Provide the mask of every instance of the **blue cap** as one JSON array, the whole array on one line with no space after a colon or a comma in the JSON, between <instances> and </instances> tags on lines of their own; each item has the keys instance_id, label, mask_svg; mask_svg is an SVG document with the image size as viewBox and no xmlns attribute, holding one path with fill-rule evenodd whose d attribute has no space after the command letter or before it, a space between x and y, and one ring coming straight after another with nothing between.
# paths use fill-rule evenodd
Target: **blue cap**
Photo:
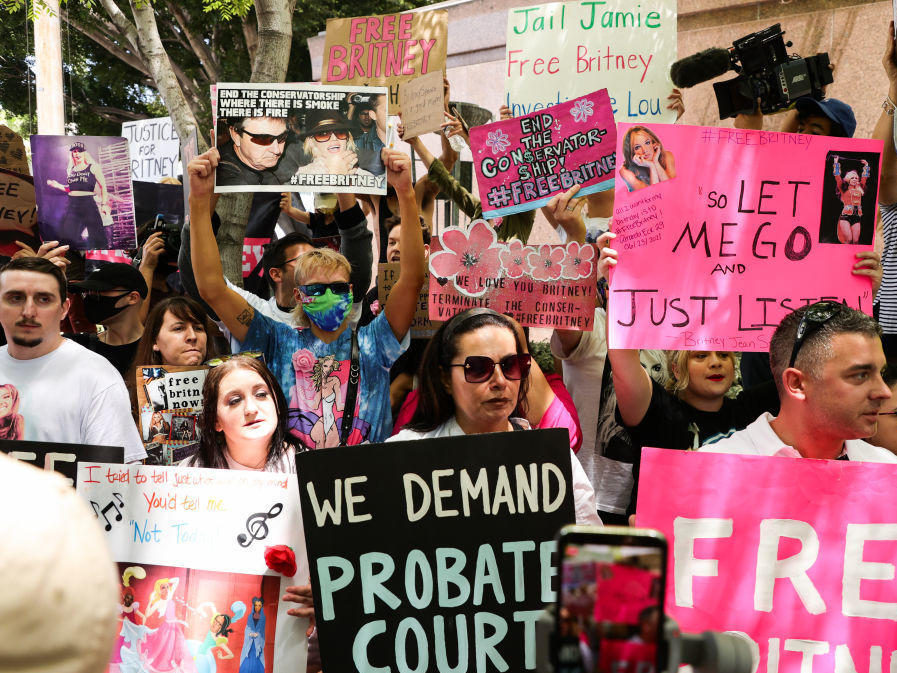
<instances>
[{"instance_id":1,"label":"blue cap","mask_svg":"<svg viewBox=\"0 0 897 673\"><path fill-rule=\"evenodd\" d=\"M796 108L801 115L814 114L820 114L826 117L841 128L844 137L853 138L856 128L856 119L852 108L844 102L833 98L821 100L817 100L809 96L805 96L796 100Z\"/></svg>"}]
</instances>

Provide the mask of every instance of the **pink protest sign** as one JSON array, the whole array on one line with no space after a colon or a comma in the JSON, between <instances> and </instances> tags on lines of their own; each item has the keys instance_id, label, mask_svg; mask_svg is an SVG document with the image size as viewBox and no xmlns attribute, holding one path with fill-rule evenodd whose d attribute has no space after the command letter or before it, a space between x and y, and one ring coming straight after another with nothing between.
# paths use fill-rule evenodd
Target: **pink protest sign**
<instances>
[{"instance_id":1,"label":"pink protest sign","mask_svg":"<svg viewBox=\"0 0 897 673\"><path fill-rule=\"evenodd\" d=\"M897 466L889 464L643 449L636 525L662 530L670 545L666 609L686 633L709 629L746 633L762 673L796 673L800 671L887 671L897 664L897 585L894 562L897 557L897 518L892 501L897 488Z\"/></svg>"},{"instance_id":2,"label":"pink protest sign","mask_svg":"<svg viewBox=\"0 0 897 673\"><path fill-rule=\"evenodd\" d=\"M580 196L614 188L616 131L611 104L606 89L582 97L519 117L471 128L470 135L473 158L484 217L489 218L531 210L546 205L551 197L567 190L575 184L581 184Z\"/></svg>"},{"instance_id":3,"label":"pink protest sign","mask_svg":"<svg viewBox=\"0 0 897 673\"><path fill-rule=\"evenodd\" d=\"M766 351L773 329L789 311L821 299L834 299L871 314L873 295L870 278L851 274L857 252L872 249L881 141L715 128L662 125L638 126L620 123L618 145L619 178L616 183L614 225L619 262L612 276L609 297L609 342L615 348Z\"/></svg>"},{"instance_id":4,"label":"pink protest sign","mask_svg":"<svg viewBox=\"0 0 897 673\"><path fill-rule=\"evenodd\" d=\"M484 220L476 220L467 228L448 228L431 241L430 252L429 316L433 320L444 321L459 312L472 307L487 307L502 313L509 313L524 326L591 331L593 322L596 294L597 253L591 244L581 244L525 246L518 239L505 243L498 242L494 229Z\"/></svg>"}]
</instances>

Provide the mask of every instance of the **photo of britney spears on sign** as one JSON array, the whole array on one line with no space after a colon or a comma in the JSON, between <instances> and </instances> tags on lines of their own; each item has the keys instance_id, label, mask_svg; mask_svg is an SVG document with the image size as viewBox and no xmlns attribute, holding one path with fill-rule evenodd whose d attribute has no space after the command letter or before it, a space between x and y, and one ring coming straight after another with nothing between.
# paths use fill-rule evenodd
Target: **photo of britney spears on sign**
<instances>
[{"instance_id":1,"label":"photo of britney spears on sign","mask_svg":"<svg viewBox=\"0 0 897 673\"><path fill-rule=\"evenodd\" d=\"M221 157L216 176L216 191L273 191L334 192L386 194L385 172L379 152L387 144L387 105L385 88L341 87L310 85L280 85L238 84L219 84L216 89L218 122L216 130L217 144ZM358 120L363 116L372 123L366 131Z\"/></svg>"}]
</instances>

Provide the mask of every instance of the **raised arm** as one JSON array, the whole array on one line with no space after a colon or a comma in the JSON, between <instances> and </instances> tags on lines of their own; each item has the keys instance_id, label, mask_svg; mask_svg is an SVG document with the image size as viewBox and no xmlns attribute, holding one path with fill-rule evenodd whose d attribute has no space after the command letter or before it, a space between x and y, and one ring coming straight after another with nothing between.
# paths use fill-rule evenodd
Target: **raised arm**
<instances>
[{"instance_id":1,"label":"raised arm","mask_svg":"<svg viewBox=\"0 0 897 673\"><path fill-rule=\"evenodd\" d=\"M340 235L340 251L350 263L351 268L350 279L353 289L354 303L360 303L371 284L371 276L373 260L373 250L372 246L373 232L368 228L366 218L354 194L339 193L338 195L339 210L336 214L336 220Z\"/></svg>"},{"instance_id":2,"label":"raised arm","mask_svg":"<svg viewBox=\"0 0 897 673\"><path fill-rule=\"evenodd\" d=\"M618 408L624 424L631 427L639 424L647 412L652 394L652 385L650 377L640 363L638 349L608 349L608 360L611 366ZM608 278L608 269L617 264L617 252L606 245L600 249L599 271L604 278ZM608 307L607 325L609 330L613 317Z\"/></svg>"},{"instance_id":3,"label":"raised arm","mask_svg":"<svg viewBox=\"0 0 897 673\"><path fill-rule=\"evenodd\" d=\"M308 225L310 221L310 214L307 212L293 206L292 203L292 193L286 192L281 195L281 199L279 205L281 211L286 214L292 219L306 225Z\"/></svg>"},{"instance_id":4,"label":"raised arm","mask_svg":"<svg viewBox=\"0 0 897 673\"><path fill-rule=\"evenodd\" d=\"M895 151L894 123L895 119L895 104L897 104L897 54L896 50L897 46L893 37L894 23L890 23L887 34L885 51L882 62L889 81L888 98L883 104L883 109L875 126L872 137L885 141L881 161L881 173L879 183L879 203L887 205L897 203L897 151Z\"/></svg>"},{"instance_id":5,"label":"raised arm","mask_svg":"<svg viewBox=\"0 0 897 673\"><path fill-rule=\"evenodd\" d=\"M400 274L388 297L384 310L385 315L396 338L401 341L411 326L418 301L420 289L425 277L424 264L424 247L419 215L415 198L411 174L411 160L409 156L400 152L384 148L381 152L388 180L395 190L399 201L401 254L400 261Z\"/></svg>"},{"instance_id":6,"label":"raised arm","mask_svg":"<svg viewBox=\"0 0 897 673\"><path fill-rule=\"evenodd\" d=\"M187 169L190 187L190 244L191 262L198 291L238 342L244 341L255 312L244 298L226 286L218 247L213 233L211 219L211 203L214 190L215 172L219 157L217 149L213 148L207 152L194 158L188 165Z\"/></svg>"}]
</instances>

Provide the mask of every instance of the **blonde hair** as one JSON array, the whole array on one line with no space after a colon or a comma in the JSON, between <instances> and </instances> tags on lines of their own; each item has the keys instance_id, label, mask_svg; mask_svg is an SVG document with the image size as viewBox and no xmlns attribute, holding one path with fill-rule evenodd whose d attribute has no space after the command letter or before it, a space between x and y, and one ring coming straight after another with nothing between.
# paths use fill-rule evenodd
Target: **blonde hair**
<instances>
[{"instance_id":1,"label":"blonde hair","mask_svg":"<svg viewBox=\"0 0 897 673\"><path fill-rule=\"evenodd\" d=\"M667 391L677 396L688 387L690 380L688 370L688 362L694 351L678 350L666 352L667 364L670 376L665 385ZM732 358L733 366L737 375L738 367L738 360L734 351L717 351L728 353Z\"/></svg>"},{"instance_id":2,"label":"blonde hair","mask_svg":"<svg viewBox=\"0 0 897 673\"><path fill-rule=\"evenodd\" d=\"M345 274L347 281L351 279L351 266L348 260L341 254L329 248L315 248L302 254L297 258L294 273L294 279L297 286L305 284L305 279L315 273L334 275L340 272ZM294 325L298 327L309 327L310 323L305 313L301 301L297 303L291 314Z\"/></svg>"},{"instance_id":3,"label":"blonde hair","mask_svg":"<svg viewBox=\"0 0 897 673\"><path fill-rule=\"evenodd\" d=\"M316 149L323 143L318 143L311 134L303 142L303 149L308 156L315 160L319 155ZM346 132L348 136L346 140L346 147L347 151L352 153L357 154L357 147L351 134L347 129ZM332 131L328 131L328 133L332 133Z\"/></svg>"}]
</instances>

